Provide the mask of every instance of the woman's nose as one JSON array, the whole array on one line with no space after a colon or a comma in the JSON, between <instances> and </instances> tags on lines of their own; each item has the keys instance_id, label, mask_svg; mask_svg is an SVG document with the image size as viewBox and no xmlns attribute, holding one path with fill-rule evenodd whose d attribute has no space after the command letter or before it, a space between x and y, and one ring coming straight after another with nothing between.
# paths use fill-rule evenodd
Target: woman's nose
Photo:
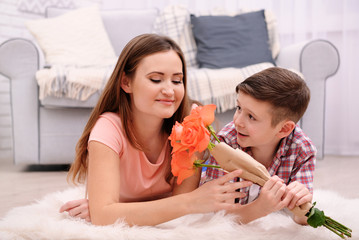
<instances>
[{"instance_id":1,"label":"woman's nose","mask_svg":"<svg viewBox=\"0 0 359 240\"><path fill-rule=\"evenodd\" d=\"M165 84L162 89L161 92L163 94L167 96L172 96L174 94L174 90L172 86L169 84Z\"/></svg>"}]
</instances>

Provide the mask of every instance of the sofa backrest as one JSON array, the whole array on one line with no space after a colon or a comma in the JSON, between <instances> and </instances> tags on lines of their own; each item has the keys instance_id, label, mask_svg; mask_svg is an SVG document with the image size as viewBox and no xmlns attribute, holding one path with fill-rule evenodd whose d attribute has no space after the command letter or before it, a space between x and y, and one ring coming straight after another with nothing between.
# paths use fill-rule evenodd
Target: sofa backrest
<instances>
[{"instance_id":1,"label":"sofa backrest","mask_svg":"<svg viewBox=\"0 0 359 240\"><path fill-rule=\"evenodd\" d=\"M153 32L153 24L155 19L158 14L158 10L153 8L154 9L132 9L126 10L122 9L114 10L101 10L101 14L103 22L109 38L115 51L116 55L120 55L121 52L125 45L134 37L141 34L145 33L149 33ZM48 8L45 16L49 18L58 16L72 10L71 9L67 9L51 7Z\"/></svg>"}]
</instances>

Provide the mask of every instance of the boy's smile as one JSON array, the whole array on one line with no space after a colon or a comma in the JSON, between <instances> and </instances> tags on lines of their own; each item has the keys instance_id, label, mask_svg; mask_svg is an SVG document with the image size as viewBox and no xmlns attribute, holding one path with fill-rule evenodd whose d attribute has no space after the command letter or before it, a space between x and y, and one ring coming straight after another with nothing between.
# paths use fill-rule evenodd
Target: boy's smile
<instances>
[{"instance_id":1,"label":"boy's smile","mask_svg":"<svg viewBox=\"0 0 359 240\"><path fill-rule=\"evenodd\" d=\"M248 137L248 135L243 134L239 132L237 132L238 136L238 138L241 138Z\"/></svg>"}]
</instances>

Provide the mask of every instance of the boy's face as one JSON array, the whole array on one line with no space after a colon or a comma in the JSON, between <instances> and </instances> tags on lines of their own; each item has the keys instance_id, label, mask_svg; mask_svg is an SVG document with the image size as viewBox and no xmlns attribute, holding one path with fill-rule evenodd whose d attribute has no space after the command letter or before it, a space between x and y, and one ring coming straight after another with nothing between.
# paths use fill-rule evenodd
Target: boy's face
<instances>
[{"instance_id":1,"label":"boy's face","mask_svg":"<svg viewBox=\"0 0 359 240\"><path fill-rule=\"evenodd\" d=\"M278 134L282 127L281 122L274 127L271 125L272 115L272 105L267 102L258 100L247 94L240 92L237 96L237 109L234 115L233 119L237 133L237 140L238 144L242 147L265 148L271 149L276 147L279 142L280 138L279 139Z\"/></svg>"}]
</instances>

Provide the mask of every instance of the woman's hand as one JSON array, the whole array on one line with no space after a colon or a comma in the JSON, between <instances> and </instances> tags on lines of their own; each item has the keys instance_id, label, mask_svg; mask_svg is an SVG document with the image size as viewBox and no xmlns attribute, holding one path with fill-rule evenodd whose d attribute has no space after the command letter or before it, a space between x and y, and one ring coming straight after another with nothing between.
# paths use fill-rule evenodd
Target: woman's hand
<instances>
[{"instance_id":1,"label":"woman's hand","mask_svg":"<svg viewBox=\"0 0 359 240\"><path fill-rule=\"evenodd\" d=\"M70 201L61 206L60 210L58 211L61 213L67 211L71 217L76 217L84 219L88 222L91 222L88 200L86 199L80 199L78 200Z\"/></svg>"},{"instance_id":2,"label":"woman's hand","mask_svg":"<svg viewBox=\"0 0 359 240\"><path fill-rule=\"evenodd\" d=\"M248 181L234 182L233 181L234 178L239 177L243 170L236 170L219 178L206 183L201 186L192 192L188 193L191 197L191 201L189 206L192 207L191 212L199 212L203 213L208 212L223 210L232 210L242 206L239 204L235 204L235 199L245 197L244 193L239 192L235 191L240 188L249 187L253 183Z\"/></svg>"}]
</instances>

